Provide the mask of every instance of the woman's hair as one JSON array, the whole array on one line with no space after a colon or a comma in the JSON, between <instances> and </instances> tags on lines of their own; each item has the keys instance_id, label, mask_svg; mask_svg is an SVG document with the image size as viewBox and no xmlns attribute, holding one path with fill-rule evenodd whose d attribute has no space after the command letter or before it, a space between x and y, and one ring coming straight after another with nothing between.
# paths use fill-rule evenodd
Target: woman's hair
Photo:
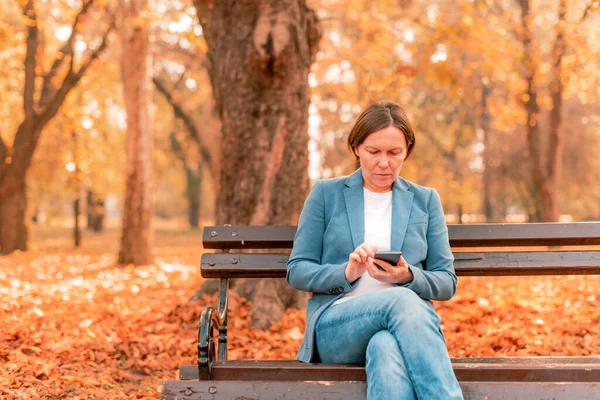
<instances>
[{"instance_id":1,"label":"woman's hair","mask_svg":"<svg viewBox=\"0 0 600 400\"><path fill-rule=\"evenodd\" d=\"M387 101L383 101L373 104L366 108L357 119L348 137L348 145L349 149L357 158L355 149L366 140L367 137L373 133L391 126L398 128L404 134L407 145L407 152L406 159L411 154L415 146L415 135L407 116L403 108L395 103Z\"/></svg>"}]
</instances>

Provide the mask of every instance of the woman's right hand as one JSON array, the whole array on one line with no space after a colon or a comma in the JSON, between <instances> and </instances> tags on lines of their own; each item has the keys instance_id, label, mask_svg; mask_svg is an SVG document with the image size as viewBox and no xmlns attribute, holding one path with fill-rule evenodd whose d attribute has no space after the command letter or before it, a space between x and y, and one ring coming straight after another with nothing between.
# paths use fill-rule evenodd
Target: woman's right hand
<instances>
[{"instance_id":1,"label":"woman's right hand","mask_svg":"<svg viewBox=\"0 0 600 400\"><path fill-rule=\"evenodd\" d=\"M358 279L366 271L369 259L373 260L374 256L378 249L367 244L368 243L364 243L357 247L349 256L349 260L345 272L346 279L351 283Z\"/></svg>"}]
</instances>

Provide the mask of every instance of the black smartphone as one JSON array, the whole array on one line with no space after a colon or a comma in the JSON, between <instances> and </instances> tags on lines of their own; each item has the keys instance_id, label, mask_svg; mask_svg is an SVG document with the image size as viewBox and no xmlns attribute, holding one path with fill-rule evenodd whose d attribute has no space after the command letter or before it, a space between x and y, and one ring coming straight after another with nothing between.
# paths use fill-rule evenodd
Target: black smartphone
<instances>
[{"instance_id":1,"label":"black smartphone","mask_svg":"<svg viewBox=\"0 0 600 400\"><path fill-rule=\"evenodd\" d=\"M396 266L398 263L402 255L402 251L382 251L380 252L376 252L375 257L374 255L375 262L374 262L378 267L378 268L384 270L380 266L376 264L376 260L379 259L384 261L394 266Z\"/></svg>"}]
</instances>

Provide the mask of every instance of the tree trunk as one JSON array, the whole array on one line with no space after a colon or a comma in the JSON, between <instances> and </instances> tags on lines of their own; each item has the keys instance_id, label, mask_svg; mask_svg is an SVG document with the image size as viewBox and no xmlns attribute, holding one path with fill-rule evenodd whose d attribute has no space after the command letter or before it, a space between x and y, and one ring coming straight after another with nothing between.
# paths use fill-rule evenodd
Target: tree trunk
<instances>
[{"instance_id":1,"label":"tree trunk","mask_svg":"<svg viewBox=\"0 0 600 400\"><path fill-rule=\"evenodd\" d=\"M26 214L27 202L26 193L25 174L9 174L7 170L7 176L0 180L0 254L8 254L16 250L27 251L27 236L28 232L26 220Z\"/></svg>"},{"instance_id":2,"label":"tree trunk","mask_svg":"<svg viewBox=\"0 0 600 400\"><path fill-rule=\"evenodd\" d=\"M562 169L562 159L564 143L560 129L561 117L562 94L563 90L561 68L562 58L566 49L564 33L566 6L565 0L561 0L559 4L557 30L553 53L553 61L552 65L553 79L550 88L552 104L552 109L550 110L548 143L546 153L542 148L539 125L540 109L537 99L537 90L535 86L535 79L537 68L533 55L533 32L531 28L530 0L521 0L520 4L522 11L522 39L524 50L525 75L527 86L525 106L527 114L527 138L529 153L531 160L532 175L535 194L535 219L539 221L558 221L559 217L558 198L559 193L558 188L560 176ZM543 157L544 153L546 157L545 163Z\"/></svg>"},{"instance_id":3,"label":"tree trunk","mask_svg":"<svg viewBox=\"0 0 600 400\"><path fill-rule=\"evenodd\" d=\"M202 164L198 162L191 166L186 157L186 154L174 131L170 135L170 145L172 150L176 156L181 162L186 176L186 195L188 202L188 222L191 229L197 229L199 223L201 204L201 193L200 193L203 171L204 169ZM193 135L188 124L186 124L186 128L192 137ZM181 108L179 112L189 118L188 114L184 114Z\"/></svg>"},{"instance_id":4,"label":"tree trunk","mask_svg":"<svg viewBox=\"0 0 600 400\"><path fill-rule=\"evenodd\" d=\"M175 101L174 97L163 82L154 76L153 81L157 90L163 95L165 99L172 107L175 117L181 120L189 134L190 138L196 142L203 164L208 170L209 174L213 175L215 174L212 155L210 150L206 144L202 133L192 118L192 113L185 111L182 105ZM172 147L177 153L181 153L181 148L179 144L177 144L178 148L176 149ZM180 159L185 160L185 155L177 155ZM171 137L172 143L177 138Z\"/></svg>"},{"instance_id":5,"label":"tree trunk","mask_svg":"<svg viewBox=\"0 0 600 400\"><path fill-rule=\"evenodd\" d=\"M111 19L99 45L94 49L89 48L76 71L73 62L75 37L80 34L79 30L81 22L92 5L92 0L84 3L75 18L70 35L57 55L48 72L44 75L38 75L38 70L42 70L37 63L37 54L44 51L38 37L37 17L34 0L22 2L24 17L27 21L26 53L24 63L23 111L24 117L15 134L13 145L9 146L0 138L0 254L8 254L15 250L27 250L26 204L26 176L43 129L55 116L68 94L77 84L91 65L106 48L108 36L114 25ZM36 81L39 77L41 89L36 103ZM56 76L64 76L62 82Z\"/></svg>"},{"instance_id":6,"label":"tree trunk","mask_svg":"<svg viewBox=\"0 0 600 400\"><path fill-rule=\"evenodd\" d=\"M122 48L121 68L123 81L125 105L127 116L127 141L126 145L127 159L126 180L121 241L118 263L123 264L143 265L152 263L151 245L152 241L151 160L152 140L151 93L150 89L151 81L150 69L151 65L150 42L148 23L141 18L146 4L146 0L120 0L120 29Z\"/></svg>"},{"instance_id":7,"label":"tree trunk","mask_svg":"<svg viewBox=\"0 0 600 400\"><path fill-rule=\"evenodd\" d=\"M103 225L105 214L105 207L103 198L99 195L94 193L92 190L87 190L87 228L95 232L101 232L103 229Z\"/></svg>"},{"instance_id":8,"label":"tree trunk","mask_svg":"<svg viewBox=\"0 0 600 400\"><path fill-rule=\"evenodd\" d=\"M533 54L534 49L533 38L533 32L531 28L532 17L530 13L530 5L529 0L521 0L520 4L522 11L522 30L523 56L525 72L525 77L527 86L525 98L525 108L527 115L527 141L534 187L536 188L534 198L536 220L544 220L543 205L541 201L541 191L543 191L546 181L542 167L541 156L540 128L538 123L540 116L540 109L537 100L537 90L535 84L535 79L537 67L534 61Z\"/></svg>"},{"instance_id":9,"label":"tree trunk","mask_svg":"<svg viewBox=\"0 0 600 400\"><path fill-rule=\"evenodd\" d=\"M550 89L552 105L549 116L549 132L547 164L547 170L549 183L547 192L542 192L542 199L546 213L546 220L551 221L558 221L560 215L559 208L559 189L563 163L564 141L564 136L561 128L562 116L561 112L562 108L562 97L563 93L562 72L561 63L566 50L566 41L564 35L566 11L566 0L561 0L559 4L555 43L553 48L552 77L550 84Z\"/></svg>"},{"instance_id":10,"label":"tree trunk","mask_svg":"<svg viewBox=\"0 0 600 400\"><path fill-rule=\"evenodd\" d=\"M201 202L200 190L201 186L203 169L202 164L198 163L195 169L190 167L184 160L184 165L186 176L186 194L188 202L188 221L191 229L197 229L199 225Z\"/></svg>"},{"instance_id":11,"label":"tree trunk","mask_svg":"<svg viewBox=\"0 0 600 400\"><path fill-rule=\"evenodd\" d=\"M232 224L275 225L295 224L308 190L308 114L309 96L308 73L315 56L320 35L317 17L304 0L270 0L250 2L194 0L208 46L207 65L217 110L222 122L220 185L217 200L217 224ZM290 289L283 280L253 280L240 289L254 302L253 319L255 326L266 327L271 319L281 318L287 306L296 306L305 299L299 300L299 293Z\"/></svg>"},{"instance_id":12,"label":"tree trunk","mask_svg":"<svg viewBox=\"0 0 600 400\"><path fill-rule=\"evenodd\" d=\"M483 135L483 142L484 146L483 157L483 164L484 168L483 175L483 204L484 214L486 218L486 222L489 223L494 221L494 212L492 202L492 171L490 163L490 156L492 152L490 148L490 135L491 119L487 105L487 100L490 94L490 90L482 81L481 106L480 124Z\"/></svg>"}]
</instances>

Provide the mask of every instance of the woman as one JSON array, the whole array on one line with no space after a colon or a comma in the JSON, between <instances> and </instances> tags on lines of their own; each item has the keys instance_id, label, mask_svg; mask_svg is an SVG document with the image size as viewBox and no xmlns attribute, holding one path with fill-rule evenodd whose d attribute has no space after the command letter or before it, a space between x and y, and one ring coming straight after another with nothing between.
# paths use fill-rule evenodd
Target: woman
<instances>
[{"instance_id":1,"label":"woman","mask_svg":"<svg viewBox=\"0 0 600 400\"><path fill-rule=\"evenodd\" d=\"M359 117L348 138L348 146L360 163L360 168L350 176L318 181L313 187L301 214L292 252L287 267L287 281L292 287L313 293L307 308L305 337L298 355L300 362L366 363L367 399L462 399L462 394L452 369L440 325L440 320L430 300L448 300L455 294L457 281L440 198L436 191L409 182L399 176L403 163L415 147L414 133L403 109L390 101L370 105ZM401 250L403 255L396 266L373 258L377 251Z\"/></svg>"}]
</instances>

